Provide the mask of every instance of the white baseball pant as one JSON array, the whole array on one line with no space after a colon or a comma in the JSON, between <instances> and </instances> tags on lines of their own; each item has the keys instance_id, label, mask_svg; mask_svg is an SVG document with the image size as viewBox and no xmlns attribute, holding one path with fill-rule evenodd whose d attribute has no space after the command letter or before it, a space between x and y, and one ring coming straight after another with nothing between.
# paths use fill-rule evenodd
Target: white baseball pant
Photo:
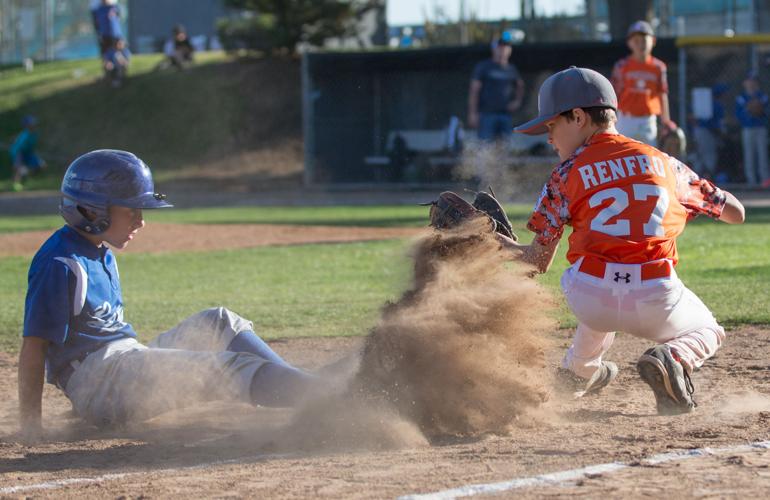
<instances>
[{"instance_id":1,"label":"white baseball pant","mask_svg":"<svg viewBox=\"0 0 770 500\"><path fill-rule=\"evenodd\" d=\"M250 387L256 373L267 361L253 354L224 351L240 331L253 330L253 324L225 308L214 308L202 311L188 318L170 330L161 334L146 346L131 338L112 342L101 349L88 355L72 374L65 388L65 393L71 401L75 412L90 423L104 425L146 420L167 411L206 401L223 400L251 402Z\"/></svg>"},{"instance_id":2,"label":"white baseball pant","mask_svg":"<svg viewBox=\"0 0 770 500\"><path fill-rule=\"evenodd\" d=\"M561 285L569 305L579 323L571 345L562 361L562 366L582 377L588 378L601 366L602 357L612 345L616 331L622 331L651 341L657 344L667 344L678 354L685 369L689 372L700 366L716 352L725 336L725 332L702 301L681 282L671 265L669 277L647 280L641 280L641 264L607 264L604 277L600 278L578 271L581 261L581 259L565 271L561 279Z\"/></svg>"},{"instance_id":3,"label":"white baseball pant","mask_svg":"<svg viewBox=\"0 0 770 500\"><path fill-rule=\"evenodd\" d=\"M619 111L616 126L619 133L625 136L647 144L657 148L657 118L655 115L645 116L633 116Z\"/></svg>"}]
</instances>

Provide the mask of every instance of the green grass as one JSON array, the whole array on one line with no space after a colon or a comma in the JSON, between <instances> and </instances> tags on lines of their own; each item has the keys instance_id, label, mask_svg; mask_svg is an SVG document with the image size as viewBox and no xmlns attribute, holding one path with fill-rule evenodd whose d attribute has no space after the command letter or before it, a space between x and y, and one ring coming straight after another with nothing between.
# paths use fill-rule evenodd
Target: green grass
<instances>
[{"instance_id":1,"label":"green grass","mask_svg":"<svg viewBox=\"0 0 770 500\"><path fill-rule=\"evenodd\" d=\"M428 207L407 205L405 206L376 206L356 207L340 206L318 207L278 207L233 207L190 209L148 210L144 214L148 224L155 222L175 223L222 224L247 224L251 223L268 224L392 227L418 227L427 225ZM62 226L62 219L58 215L20 216L0 216L0 234L4 233L34 230L51 230ZM509 212L520 233L524 233L524 220L531 207L523 205L508 206Z\"/></svg>"},{"instance_id":2,"label":"green grass","mask_svg":"<svg viewBox=\"0 0 770 500\"><path fill-rule=\"evenodd\" d=\"M127 254L118 256L127 317L145 341L170 327L187 316L204 308L224 305L253 321L258 332L268 338L300 336L361 335L374 325L379 309L387 299L396 299L408 284L409 267L405 256L406 244L403 240L376 242L273 247L207 253ZM28 257L0 258L0 298L5 306L0 309L0 349L16 350L22 326Z\"/></svg>"},{"instance_id":3,"label":"green grass","mask_svg":"<svg viewBox=\"0 0 770 500\"><path fill-rule=\"evenodd\" d=\"M40 63L28 74L19 67L0 69L0 144L9 144L20 129L20 119L27 113L39 117L39 151L50 166L49 170L30 180L29 189L57 188L62 172L73 158L87 151L102 148L124 149L134 152L147 162L161 179L174 177L168 173L181 168L204 164L227 156L274 145L287 137L298 139L301 129L298 62L280 59L232 59L221 52L196 53L196 64L183 72L172 70L154 71L162 55L138 55L132 58L128 79L121 89L113 89L103 81L99 62L95 59ZM9 189L10 162L4 151L0 151L0 189Z\"/></svg>"},{"instance_id":4,"label":"green grass","mask_svg":"<svg viewBox=\"0 0 770 500\"><path fill-rule=\"evenodd\" d=\"M273 247L204 253L126 254L118 256L127 307L127 317L145 339L171 326L188 315L206 307L224 305L254 321L259 331L270 339L275 337L364 334L372 326L383 303L397 297L408 284L411 266L405 255L407 241L393 241ZM720 321L727 326L770 323L770 209L749 209L747 225L730 226L705 219L694 221L679 240L681 261L677 269L684 282L709 306ZM352 211L338 207L302 208L287 209L242 207L234 209L205 209L154 212L158 221L227 223L232 222L297 222L377 225L392 216L403 225L424 225L425 209L418 207L358 207ZM0 348L12 351L16 349L22 324L28 257L0 258ZM17 217L15 227L10 218L0 218L0 232L12 231L16 227L52 228L60 226L59 219L54 217ZM567 266L563 244L552 269L539 279L559 297L558 283L561 272ZM514 222L525 242L530 239L529 233L521 230L530 207L513 206ZM574 319L562 302L559 319L563 326L574 326Z\"/></svg>"}]
</instances>

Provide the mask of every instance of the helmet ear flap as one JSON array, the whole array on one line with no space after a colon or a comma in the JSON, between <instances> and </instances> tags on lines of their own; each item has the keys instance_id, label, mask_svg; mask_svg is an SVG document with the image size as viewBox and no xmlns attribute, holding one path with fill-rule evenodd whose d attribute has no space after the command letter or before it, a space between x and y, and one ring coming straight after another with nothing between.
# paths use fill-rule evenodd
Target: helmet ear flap
<instances>
[{"instance_id":1,"label":"helmet ear flap","mask_svg":"<svg viewBox=\"0 0 770 500\"><path fill-rule=\"evenodd\" d=\"M82 215L84 222L82 229L91 234L100 234L107 230L110 225L109 212L104 213L100 213L78 204L75 209Z\"/></svg>"},{"instance_id":2,"label":"helmet ear flap","mask_svg":"<svg viewBox=\"0 0 770 500\"><path fill-rule=\"evenodd\" d=\"M110 224L109 209L80 203L73 199L63 195L59 208L60 213L67 223L77 229L90 234L101 234L109 228Z\"/></svg>"}]
</instances>

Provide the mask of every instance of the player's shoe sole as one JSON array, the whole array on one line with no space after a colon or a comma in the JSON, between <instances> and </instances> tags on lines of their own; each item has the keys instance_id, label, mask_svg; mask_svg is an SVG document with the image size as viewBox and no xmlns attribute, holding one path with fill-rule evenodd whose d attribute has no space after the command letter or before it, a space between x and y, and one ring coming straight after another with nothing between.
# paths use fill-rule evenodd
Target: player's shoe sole
<instances>
[{"instance_id":1,"label":"player's shoe sole","mask_svg":"<svg viewBox=\"0 0 770 500\"><path fill-rule=\"evenodd\" d=\"M599 369L588 379L577 376L569 370L562 368L558 369L557 376L564 386L568 386L570 390L575 398L598 393L615 379L618 373L618 367L614 362L603 361Z\"/></svg>"},{"instance_id":2,"label":"player's shoe sole","mask_svg":"<svg viewBox=\"0 0 770 500\"><path fill-rule=\"evenodd\" d=\"M677 415L691 412L697 406L691 396L694 391L692 383L680 362L676 360L667 345L660 345L646 351L637 362L637 369L642 380L650 386L656 399L657 412L661 415Z\"/></svg>"}]
</instances>

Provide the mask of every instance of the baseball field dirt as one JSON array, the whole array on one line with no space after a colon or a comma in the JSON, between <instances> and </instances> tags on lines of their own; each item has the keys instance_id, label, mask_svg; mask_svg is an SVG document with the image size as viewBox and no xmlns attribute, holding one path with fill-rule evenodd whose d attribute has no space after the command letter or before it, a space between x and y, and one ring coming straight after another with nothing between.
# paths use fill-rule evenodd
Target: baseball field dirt
<instances>
[{"instance_id":1,"label":"baseball field dirt","mask_svg":"<svg viewBox=\"0 0 770 500\"><path fill-rule=\"evenodd\" d=\"M390 498L412 493L429 492L471 484L497 482L613 462L639 464L613 473L592 473L577 480L513 490L507 494L534 497L557 495L713 497L762 496L770 487L770 450L742 451L731 447L770 439L770 330L744 327L730 332L723 349L695 375L698 407L693 414L673 417L656 416L652 393L636 374L633 363L647 344L635 338L620 334L608 356L622 367L618 379L600 395L576 400L552 398L535 418L523 418L505 435L486 435L471 439L449 438L429 444L418 440L404 449L380 449L377 442L366 441L373 449L341 449L334 441L310 448L281 442L281 430L292 418L290 411L258 409L243 405L215 404L157 418L136 429L101 431L83 425L71 414L68 402L55 388L45 387L45 423L53 431L49 442L31 447L14 442L16 395L15 358L0 354L0 433L0 494L13 497L116 498L204 496L305 498L312 497ZM326 338L290 340L270 343L282 356L309 369L361 348L361 338ZM713 455L657 464L645 464L644 459L660 453L707 447L718 449ZM556 331L552 338L566 348L571 331ZM553 367L558 363L560 351L552 351L547 360Z\"/></svg>"},{"instance_id":2,"label":"baseball field dirt","mask_svg":"<svg viewBox=\"0 0 770 500\"><path fill-rule=\"evenodd\" d=\"M0 352L0 497L115 498L179 497L386 498L550 475L543 478L511 482L501 496L534 497L569 495L628 497L651 496L715 497L762 496L770 487L770 329L745 326L729 331L722 350L694 375L698 407L692 414L672 417L657 416L652 393L636 374L635 361L648 345L645 341L621 333L607 356L621 367L617 380L598 395L575 400L555 389L550 376L544 375L546 402L519 414L500 432L464 436L428 436L387 407L303 408L297 413L237 404L215 403L163 415L136 427L102 430L84 425L72 413L66 397L49 385L44 394L44 423L51 433L44 442L29 446L16 441L16 358ZM342 373L364 350L364 338L283 339L270 345L293 363L311 370L335 362ZM555 369L573 331L553 329L543 334L545 373ZM173 250L173 245L150 237L151 225L133 247L137 252L140 240L156 241L151 249ZM384 235L360 228L359 238L408 236L414 233ZM602 464L615 465L571 474L556 474ZM247 246L254 246L265 232L254 226L254 237ZM40 238L40 233L13 235L13 239ZM11 254L28 255L22 244ZM226 226L242 237L244 229ZM224 233L212 239L212 243L227 239ZM337 234L345 234L346 228L333 228Z\"/></svg>"}]
</instances>

